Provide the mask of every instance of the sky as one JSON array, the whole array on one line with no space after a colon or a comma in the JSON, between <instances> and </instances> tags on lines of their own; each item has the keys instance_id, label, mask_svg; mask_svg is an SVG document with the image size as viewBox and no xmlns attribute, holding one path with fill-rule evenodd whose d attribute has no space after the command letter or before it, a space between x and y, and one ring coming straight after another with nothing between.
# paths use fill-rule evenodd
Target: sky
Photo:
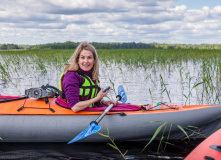
<instances>
[{"instance_id":1,"label":"sky","mask_svg":"<svg viewBox=\"0 0 221 160\"><path fill-rule=\"evenodd\" d=\"M0 44L12 43L15 44L26 44L30 45L69 41L76 42L80 42L84 41L91 42L130 42L155 43L186 44L221 44L221 0L0 0Z\"/></svg>"}]
</instances>

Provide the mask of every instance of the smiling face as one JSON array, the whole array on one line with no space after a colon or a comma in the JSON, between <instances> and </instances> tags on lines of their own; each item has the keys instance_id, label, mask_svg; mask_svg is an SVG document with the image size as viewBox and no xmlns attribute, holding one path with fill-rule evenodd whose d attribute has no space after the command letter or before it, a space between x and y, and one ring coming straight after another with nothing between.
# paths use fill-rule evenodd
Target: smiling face
<instances>
[{"instance_id":1,"label":"smiling face","mask_svg":"<svg viewBox=\"0 0 221 160\"><path fill-rule=\"evenodd\" d=\"M92 52L87 50L82 50L79 57L78 62L79 66L82 70L87 71L91 70L93 67L95 62L94 57Z\"/></svg>"}]
</instances>

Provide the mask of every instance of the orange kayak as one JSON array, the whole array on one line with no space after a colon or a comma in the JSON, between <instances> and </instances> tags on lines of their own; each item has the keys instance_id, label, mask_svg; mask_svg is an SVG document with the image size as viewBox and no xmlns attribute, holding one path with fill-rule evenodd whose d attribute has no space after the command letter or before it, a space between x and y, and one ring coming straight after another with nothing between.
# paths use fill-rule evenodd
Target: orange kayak
<instances>
[{"instance_id":1,"label":"orange kayak","mask_svg":"<svg viewBox=\"0 0 221 160\"><path fill-rule=\"evenodd\" d=\"M218 130L207 138L196 147L184 160L220 160L221 158L221 129Z\"/></svg>"},{"instance_id":2,"label":"orange kayak","mask_svg":"<svg viewBox=\"0 0 221 160\"><path fill-rule=\"evenodd\" d=\"M15 100L11 101L6 98L0 102L0 137L3 139L2 142L67 142L84 130L90 125L90 122L95 120L103 111L82 111L75 113L71 110L59 106L55 103L56 98L50 98L47 104L44 99L39 99L19 97L15 97ZM107 134L107 126L111 137L117 141L121 141L147 139L151 138L159 126L166 122L177 124L183 127L192 126L198 127L197 130L200 129L200 133L206 136L208 136L215 132L216 128L219 127L221 119L221 105L192 105L173 109L168 108L155 110L148 110L142 109L138 111L126 111L108 112L108 113L99 124L101 127L100 133ZM82 140L82 142L108 142L109 139L98 134L95 134ZM172 126L170 134L170 138L175 139L185 137L185 134L176 126ZM169 131L169 126L166 130L167 134ZM154 122L152 123L142 124L146 122ZM158 123L152 121L163 121ZM187 131L188 135L192 133Z\"/></svg>"}]
</instances>

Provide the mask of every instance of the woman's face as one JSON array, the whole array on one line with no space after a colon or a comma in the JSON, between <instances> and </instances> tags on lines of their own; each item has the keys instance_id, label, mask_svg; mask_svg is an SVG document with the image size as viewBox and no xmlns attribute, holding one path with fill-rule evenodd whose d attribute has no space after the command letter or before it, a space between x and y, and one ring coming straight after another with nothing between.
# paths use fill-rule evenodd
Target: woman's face
<instances>
[{"instance_id":1,"label":"woman's face","mask_svg":"<svg viewBox=\"0 0 221 160\"><path fill-rule=\"evenodd\" d=\"M95 62L94 57L92 52L87 50L82 50L80 54L78 62L79 66L82 70L87 71L91 70L94 65Z\"/></svg>"}]
</instances>

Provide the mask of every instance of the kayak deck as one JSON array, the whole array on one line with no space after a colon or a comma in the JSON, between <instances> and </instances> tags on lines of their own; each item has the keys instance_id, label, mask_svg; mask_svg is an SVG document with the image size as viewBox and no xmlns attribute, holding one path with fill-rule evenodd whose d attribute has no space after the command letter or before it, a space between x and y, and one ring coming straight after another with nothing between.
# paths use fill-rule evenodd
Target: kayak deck
<instances>
[{"instance_id":1,"label":"kayak deck","mask_svg":"<svg viewBox=\"0 0 221 160\"><path fill-rule=\"evenodd\" d=\"M70 109L64 108L56 104L55 99L56 98L49 98L49 102L47 104L44 99L37 99L29 98L27 99L23 99L4 103L0 103L1 110L0 111L0 115L40 115L45 116L49 115L60 116L60 115L67 116L92 116L99 115L103 112L101 111L81 111L76 113L74 112ZM149 110L129 111L123 111L109 112L109 115L114 114L119 114L123 112L128 115L141 114L152 114L170 112L180 112L194 110L209 108L214 107L221 107L221 105L193 105L189 106L183 106L182 108L176 109L171 109L153 110ZM140 106L142 105L137 105Z\"/></svg>"}]
</instances>

